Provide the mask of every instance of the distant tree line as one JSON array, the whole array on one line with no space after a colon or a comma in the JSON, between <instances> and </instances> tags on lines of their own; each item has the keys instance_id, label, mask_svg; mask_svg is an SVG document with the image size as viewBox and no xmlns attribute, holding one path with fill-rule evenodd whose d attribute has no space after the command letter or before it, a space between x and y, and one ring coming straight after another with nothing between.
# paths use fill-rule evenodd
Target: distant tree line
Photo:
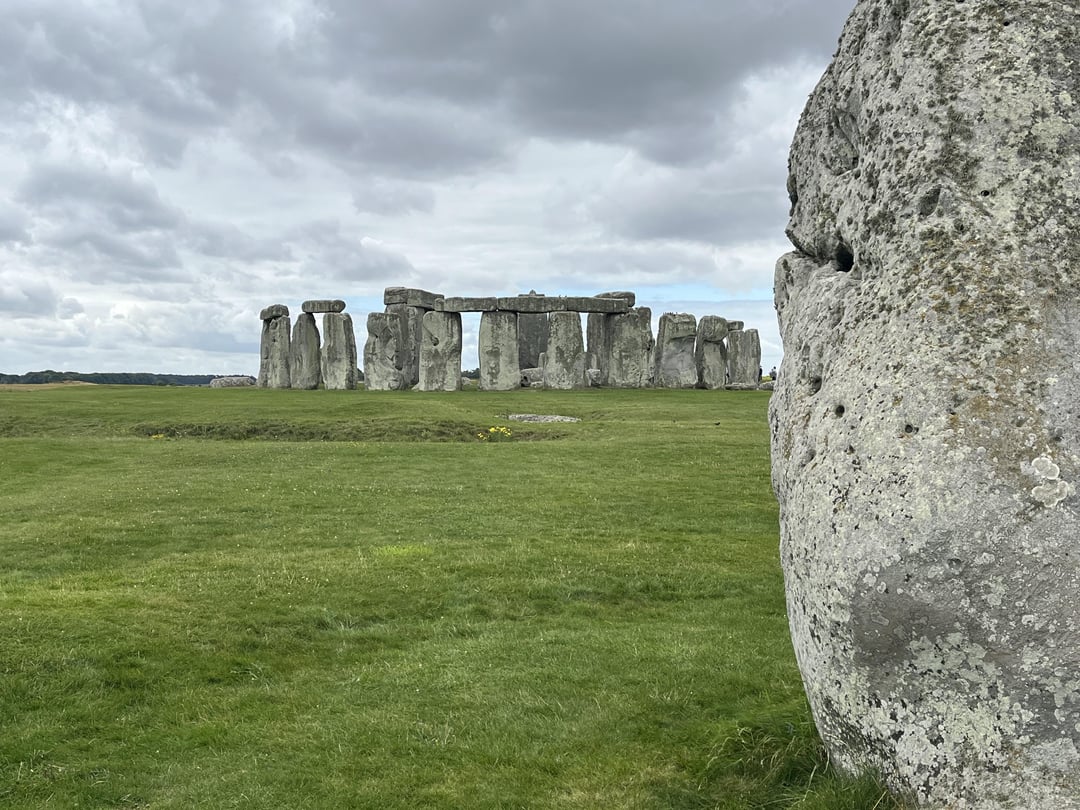
<instances>
[{"instance_id":1,"label":"distant tree line","mask_svg":"<svg viewBox=\"0 0 1080 810\"><path fill-rule=\"evenodd\" d=\"M18 375L0 373L0 384L38 384L74 381L100 384L123 385L144 385L205 386L218 375L196 375L137 373L82 373L78 372L45 370Z\"/></svg>"}]
</instances>

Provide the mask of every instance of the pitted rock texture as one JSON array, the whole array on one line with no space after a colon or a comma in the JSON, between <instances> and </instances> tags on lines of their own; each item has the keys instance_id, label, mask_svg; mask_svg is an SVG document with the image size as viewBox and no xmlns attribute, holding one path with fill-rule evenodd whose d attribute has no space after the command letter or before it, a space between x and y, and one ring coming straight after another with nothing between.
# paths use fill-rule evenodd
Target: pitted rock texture
<instances>
[{"instance_id":1,"label":"pitted rock texture","mask_svg":"<svg viewBox=\"0 0 1080 810\"><path fill-rule=\"evenodd\" d=\"M771 406L773 482L781 506L781 550L793 642L818 727L835 763L853 772L874 768L925 806L947 808L1080 808L1080 505L1075 489L1080 469L1080 299L1080 234L1074 226L1080 193L1080 4L1057 0L861 0L845 27L836 57L807 104L792 146L789 182L793 208L788 233L797 250L777 263L776 302L785 354Z\"/></svg>"},{"instance_id":2,"label":"pitted rock texture","mask_svg":"<svg viewBox=\"0 0 1080 810\"><path fill-rule=\"evenodd\" d=\"M461 370L462 332L461 314L452 312L427 311L423 316L419 360L419 380L415 388L422 391L456 391L461 389L462 381Z\"/></svg>"},{"instance_id":3,"label":"pitted rock texture","mask_svg":"<svg viewBox=\"0 0 1080 810\"><path fill-rule=\"evenodd\" d=\"M364 374L364 386L366 390L403 390L407 388L402 368L401 331L400 318L397 314L372 312L368 315L366 325L368 335L363 350Z\"/></svg>"},{"instance_id":4,"label":"pitted rock texture","mask_svg":"<svg viewBox=\"0 0 1080 810\"><path fill-rule=\"evenodd\" d=\"M694 388L698 380L697 368L695 360L695 347L697 327L696 317L688 313L665 313L660 317L655 347L655 383L658 387L673 388Z\"/></svg>"},{"instance_id":5,"label":"pitted rock texture","mask_svg":"<svg viewBox=\"0 0 1080 810\"><path fill-rule=\"evenodd\" d=\"M290 350L290 384L293 389L316 390L322 382L322 377L320 357L321 337L313 314L303 311L297 318L293 328Z\"/></svg>"},{"instance_id":6,"label":"pitted rock texture","mask_svg":"<svg viewBox=\"0 0 1080 810\"><path fill-rule=\"evenodd\" d=\"M323 333L325 340L321 352L321 374L325 388L333 390L353 390L357 383L357 365L358 357L354 326L351 315L341 312L328 312L323 317Z\"/></svg>"},{"instance_id":7,"label":"pitted rock texture","mask_svg":"<svg viewBox=\"0 0 1080 810\"><path fill-rule=\"evenodd\" d=\"M479 387L483 390L506 391L521 388L521 370L519 364L518 314L511 312L484 312L481 316L478 339L479 361Z\"/></svg>"},{"instance_id":8,"label":"pitted rock texture","mask_svg":"<svg viewBox=\"0 0 1080 810\"><path fill-rule=\"evenodd\" d=\"M260 343L260 364L257 382L258 387L284 389L290 387L290 359L291 345L290 332L291 322L288 315L276 314L272 317L263 319Z\"/></svg>"}]
</instances>

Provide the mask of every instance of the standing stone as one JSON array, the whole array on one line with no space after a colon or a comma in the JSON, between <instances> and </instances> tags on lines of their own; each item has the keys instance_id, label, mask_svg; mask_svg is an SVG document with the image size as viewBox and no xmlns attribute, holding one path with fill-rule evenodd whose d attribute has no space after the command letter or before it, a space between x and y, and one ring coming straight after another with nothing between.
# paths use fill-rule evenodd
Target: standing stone
<instances>
[{"instance_id":1,"label":"standing stone","mask_svg":"<svg viewBox=\"0 0 1080 810\"><path fill-rule=\"evenodd\" d=\"M612 350L612 315L604 313L593 312L588 314L586 328L587 350L595 359L596 367L599 371L599 385L610 385L610 369ZM627 301L628 308L633 306L637 298L633 292L618 291L597 294L597 298L615 298Z\"/></svg>"},{"instance_id":2,"label":"standing stone","mask_svg":"<svg viewBox=\"0 0 1080 810\"><path fill-rule=\"evenodd\" d=\"M695 360L698 376L698 387L711 390L722 388L728 383L728 350L725 342L728 336L728 323L726 319L716 316L703 316L698 323L695 347Z\"/></svg>"},{"instance_id":3,"label":"standing stone","mask_svg":"<svg viewBox=\"0 0 1080 810\"><path fill-rule=\"evenodd\" d=\"M325 340L322 348L321 361L322 378L326 389L343 390L353 390L357 383L357 349L352 319L349 314L340 312L327 312L323 318L323 333Z\"/></svg>"},{"instance_id":4,"label":"standing stone","mask_svg":"<svg viewBox=\"0 0 1080 810\"><path fill-rule=\"evenodd\" d=\"M547 351L541 357L541 367L543 368L545 388L566 390L586 387L586 372L589 358L584 349L581 321L579 312L557 311L549 314L549 331Z\"/></svg>"},{"instance_id":5,"label":"standing stone","mask_svg":"<svg viewBox=\"0 0 1080 810\"><path fill-rule=\"evenodd\" d=\"M539 367L540 361L540 354L547 350L548 332L548 315L544 313L518 313L519 367L523 369ZM543 297L534 291L530 291L529 296Z\"/></svg>"},{"instance_id":6,"label":"standing stone","mask_svg":"<svg viewBox=\"0 0 1080 810\"><path fill-rule=\"evenodd\" d=\"M462 326L460 313L429 311L424 314L422 323L423 331L420 346L420 358L419 379L416 389L423 391L455 391L461 389L461 372Z\"/></svg>"},{"instance_id":7,"label":"standing stone","mask_svg":"<svg viewBox=\"0 0 1080 810\"><path fill-rule=\"evenodd\" d=\"M479 353L479 387L483 390L495 390L500 391L513 390L521 387L521 371L518 358L519 349L517 319L516 312L484 312L481 316L478 339Z\"/></svg>"},{"instance_id":8,"label":"standing stone","mask_svg":"<svg viewBox=\"0 0 1080 810\"><path fill-rule=\"evenodd\" d=\"M309 390L317 389L322 381L320 362L320 334L317 327L314 315L305 311L299 315L293 328L290 352L290 382L292 388Z\"/></svg>"},{"instance_id":9,"label":"standing stone","mask_svg":"<svg viewBox=\"0 0 1080 810\"><path fill-rule=\"evenodd\" d=\"M386 312L397 316L398 332L397 341L404 388L411 388L419 381L419 359L422 336L422 321L427 309L403 303L385 305Z\"/></svg>"},{"instance_id":10,"label":"standing stone","mask_svg":"<svg viewBox=\"0 0 1080 810\"><path fill-rule=\"evenodd\" d=\"M670 388L694 388L697 383L697 370L695 360L695 346L697 326L695 316L687 313L665 313L660 317L655 353L655 383L657 387Z\"/></svg>"},{"instance_id":11,"label":"standing stone","mask_svg":"<svg viewBox=\"0 0 1080 810\"><path fill-rule=\"evenodd\" d=\"M761 380L761 351L759 334L756 329L729 331L726 340L728 388L757 389Z\"/></svg>"},{"instance_id":12,"label":"standing stone","mask_svg":"<svg viewBox=\"0 0 1080 810\"><path fill-rule=\"evenodd\" d=\"M273 305L262 311L262 328L260 344L260 365L257 386L265 388L290 388L290 329L291 325L288 308L283 305Z\"/></svg>"},{"instance_id":13,"label":"standing stone","mask_svg":"<svg viewBox=\"0 0 1080 810\"><path fill-rule=\"evenodd\" d=\"M652 334L652 318L651 309L647 307L634 307L628 313L603 316L608 319L606 327L609 350L604 385L621 388L649 388L653 382L655 341Z\"/></svg>"},{"instance_id":14,"label":"standing stone","mask_svg":"<svg viewBox=\"0 0 1080 810\"><path fill-rule=\"evenodd\" d=\"M851 772L875 770L926 807L1080 809L1080 503L1075 488L1080 472L1080 231L1076 226L1080 183L1080 4L1055 0L969 0L965 2L860 0L847 23L835 59L808 102L793 142L788 186L793 208L787 232L796 250L779 260L774 289L785 354L771 404L773 482L780 504L781 549L792 638L816 723L834 763Z\"/></svg>"},{"instance_id":15,"label":"standing stone","mask_svg":"<svg viewBox=\"0 0 1080 810\"><path fill-rule=\"evenodd\" d=\"M368 390L405 390L404 377L402 373L399 344L401 330L398 316L390 313L370 312L366 324L368 335L364 348L364 387Z\"/></svg>"}]
</instances>

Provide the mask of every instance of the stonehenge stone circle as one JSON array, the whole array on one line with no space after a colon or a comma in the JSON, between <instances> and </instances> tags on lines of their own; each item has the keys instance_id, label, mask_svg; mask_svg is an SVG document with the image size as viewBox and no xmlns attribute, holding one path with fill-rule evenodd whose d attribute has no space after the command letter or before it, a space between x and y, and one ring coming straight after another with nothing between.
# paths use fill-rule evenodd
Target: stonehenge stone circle
<instances>
[{"instance_id":1,"label":"stonehenge stone circle","mask_svg":"<svg viewBox=\"0 0 1080 810\"><path fill-rule=\"evenodd\" d=\"M290 387L309 390L318 388L322 380L320 356L320 335L313 314L305 311L298 316L293 328L290 352Z\"/></svg>"},{"instance_id":2,"label":"stonehenge stone circle","mask_svg":"<svg viewBox=\"0 0 1080 810\"><path fill-rule=\"evenodd\" d=\"M273 305L261 311L262 329L260 344L260 366L257 381L258 387L269 388L290 388L290 320L288 307L283 305Z\"/></svg>"},{"instance_id":3,"label":"stonehenge stone circle","mask_svg":"<svg viewBox=\"0 0 1080 810\"><path fill-rule=\"evenodd\" d=\"M704 316L698 321L695 345L695 362L698 378L698 385L703 388L712 390L722 388L728 383L728 353L727 340L729 332L727 319L717 316Z\"/></svg>"},{"instance_id":4,"label":"stonehenge stone circle","mask_svg":"<svg viewBox=\"0 0 1080 810\"><path fill-rule=\"evenodd\" d=\"M496 390L500 391L513 390L521 387L521 372L519 361L518 316L515 312L492 311L484 311L481 316L479 331L479 387L483 390Z\"/></svg>"},{"instance_id":5,"label":"stonehenge stone circle","mask_svg":"<svg viewBox=\"0 0 1080 810\"><path fill-rule=\"evenodd\" d=\"M833 762L850 773L874 770L926 807L977 810L1080 808L1080 466L1080 229L1080 5L1052 0L968 0L964 2L859 0L844 29L836 56L807 103L792 145L788 186L793 208L787 232L795 249L776 264L775 300L785 352L770 409L774 486L781 509L781 549L792 638L814 717Z\"/></svg>"},{"instance_id":6,"label":"stonehenge stone circle","mask_svg":"<svg viewBox=\"0 0 1080 810\"><path fill-rule=\"evenodd\" d=\"M323 322L323 333L324 341L321 353L321 371L324 388L336 390L351 390L357 386L357 349L353 324L350 314L338 311L324 313Z\"/></svg>"},{"instance_id":7,"label":"stonehenge stone circle","mask_svg":"<svg viewBox=\"0 0 1080 810\"><path fill-rule=\"evenodd\" d=\"M685 313L665 313L660 317L655 350L655 383L658 387L671 388L694 388L697 383L697 369L695 361L695 346L697 327L695 315Z\"/></svg>"},{"instance_id":8,"label":"stonehenge stone circle","mask_svg":"<svg viewBox=\"0 0 1080 810\"><path fill-rule=\"evenodd\" d=\"M653 386L692 387L701 375L700 360L694 350L695 316L669 313L662 318L660 332L668 346L662 352L652 334L650 308L636 306L636 293L625 291L606 292L593 296L546 296L533 291L519 296L447 297L431 291L402 287L384 288L384 313L370 313L366 321L367 335L363 347L364 387L369 390L455 390L450 378L460 376L461 312L481 312L478 346L481 390L509 390L519 387L579 388L589 386L640 388ZM356 340L351 317L342 299L305 300L290 339L288 306L277 304L262 309L263 330L258 384L264 387L350 389L357 385ZM760 344L745 343L746 370L760 366ZM742 323L706 316L729 326L721 349L729 359L728 384L731 380L730 356L731 328ZM747 370L744 383L733 387L756 388L761 383ZM588 344L582 340L581 314L588 314ZM424 322L430 312L450 318L432 318L426 332ZM324 314L321 336L313 316ZM451 375L449 366L456 354L459 369ZM422 368L426 351L429 363L426 373Z\"/></svg>"},{"instance_id":9,"label":"stonehenge stone circle","mask_svg":"<svg viewBox=\"0 0 1080 810\"><path fill-rule=\"evenodd\" d=\"M424 314L422 323L423 331L420 347L419 378L416 388L422 391L455 391L461 389L461 361L462 337L461 314L452 312L428 311Z\"/></svg>"},{"instance_id":10,"label":"stonehenge stone circle","mask_svg":"<svg viewBox=\"0 0 1080 810\"><path fill-rule=\"evenodd\" d=\"M251 387L256 385L256 378L246 375L235 375L233 376L224 376L212 378L209 383L210 388Z\"/></svg>"}]
</instances>

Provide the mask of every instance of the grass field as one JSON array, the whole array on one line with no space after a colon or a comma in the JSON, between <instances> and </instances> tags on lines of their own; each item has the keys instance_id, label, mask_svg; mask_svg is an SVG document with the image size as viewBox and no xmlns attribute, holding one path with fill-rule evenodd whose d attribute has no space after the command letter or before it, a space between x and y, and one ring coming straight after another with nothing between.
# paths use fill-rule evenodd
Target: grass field
<instances>
[{"instance_id":1,"label":"grass field","mask_svg":"<svg viewBox=\"0 0 1080 810\"><path fill-rule=\"evenodd\" d=\"M845 780L830 770L812 726L787 634L774 502L770 491L765 393L688 391L476 392L452 394L66 386L0 392L0 808L56 808L897 808L874 782ZM507 413L569 414L580 423L530 425L507 422ZM510 440L490 443L476 437L491 426L510 426Z\"/></svg>"}]
</instances>

